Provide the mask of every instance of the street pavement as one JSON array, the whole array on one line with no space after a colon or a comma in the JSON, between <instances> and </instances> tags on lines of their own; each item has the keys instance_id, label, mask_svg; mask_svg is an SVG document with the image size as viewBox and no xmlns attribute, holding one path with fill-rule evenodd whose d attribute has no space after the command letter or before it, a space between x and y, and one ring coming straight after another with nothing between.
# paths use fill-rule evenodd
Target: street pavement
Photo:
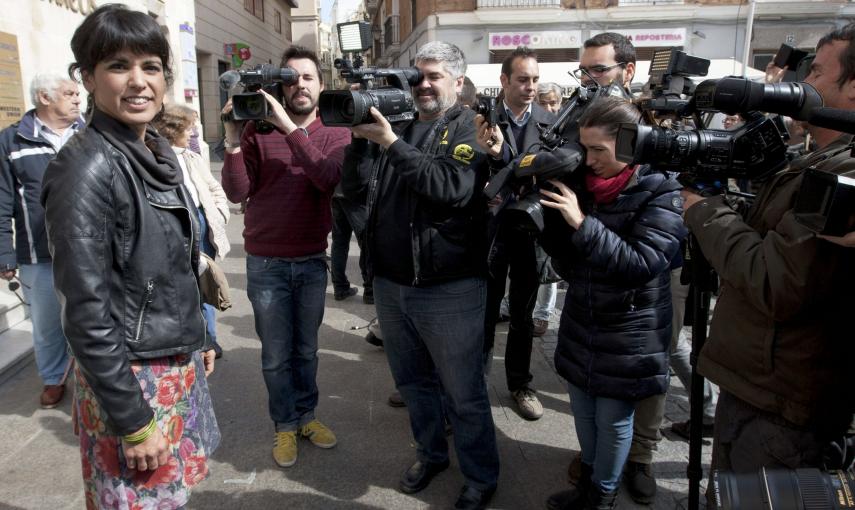
<instances>
[{"instance_id":1,"label":"street pavement","mask_svg":"<svg viewBox=\"0 0 855 510\"><path fill-rule=\"evenodd\" d=\"M271 456L273 429L267 412L266 391L260 371L260 344L255 333L251 307L247 298L241 215L234 213L227 229L233 248L222 265L231 285L233 307L218 316L218 338L225 352L209 382L223 439L210 464L210 477L194 489L188 509L257 509L279 507L294 509L451 509L464 480L452 452L452 467L437 477L425 491L407 496L396 489L399 476L416 458L406 410L389 407L386 402L394 387L383 350L365 343L365 327L374 316L373 306L363 304L361 293L344 301L334 301L331 284L327 290L327 307L319 335L318 418L334 430L339 442L335 448L323 451L304 440L299 442L299 459L293 468L277 468ZM530 423L519 416L505 385L503 352L508 325L499 325L495 354L488 384L501 461L500 482L491 509L542 509L550 493L568 488L566 467L579 448L564 382L555 372L552 362L559 311L555 311L548 334L535 341L531 370L545 413L541 419ZM41 410L37 404L41 386L33 363L0 384L0 510L25 509L84 509L77 438L72 433L69 396L54 410ZM674 376L666 410L665 433L653 463L659 489L653 506L637 506L621 491L619 509L648 508L670 510L687 507L688 485L685 472L689 445L669 431L670 423L688 418L688 396ZM361 284L358 269L358 246L352 241L348 270L353 285ZM704 445L704 468L709 466L709 445ZM211 163L217 173L221 164Z\"/></svg>"}]
</instances>

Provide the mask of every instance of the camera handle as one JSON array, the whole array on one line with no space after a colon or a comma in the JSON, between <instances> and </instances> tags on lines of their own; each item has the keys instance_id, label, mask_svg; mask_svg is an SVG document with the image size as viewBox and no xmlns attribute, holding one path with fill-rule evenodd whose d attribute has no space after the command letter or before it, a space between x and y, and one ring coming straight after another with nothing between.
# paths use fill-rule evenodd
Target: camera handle
<instances>
[{"instance_id":1,"label":"camera handle","mask_svg":"<svg viewBox=\"0 0 855 510\"><path fill-rule=\"evenodd\" d=\"M697 371L697 365L700 353L707 337L707 325L710 309L711 295L717 288L717 276L702 252L695 236L691 233L688 239L687 260L690 264L691 275L693 320L692 325L692 345L690 358L692 368L690 388L690 425L689 458L687 469L687 476L689 483L688 510L698 510L700 501L700 482L704 476L701 459L702 450L703 401L704 379ZM673 325L673 327L682 327L682 325Z\"/></svg>"}]
</instances>

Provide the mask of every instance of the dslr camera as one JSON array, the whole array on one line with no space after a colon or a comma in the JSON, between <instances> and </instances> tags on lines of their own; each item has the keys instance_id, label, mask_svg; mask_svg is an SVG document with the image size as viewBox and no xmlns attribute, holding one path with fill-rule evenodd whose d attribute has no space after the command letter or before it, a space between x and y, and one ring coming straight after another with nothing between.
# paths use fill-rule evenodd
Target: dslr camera
<instances>
[{"instance_id":1,"label":"dslr camera","mask_svg":"<svg viewBox=\"0 0 855 510\"><path fill-rule=\"evenodd\" d=\"M353 60L343 57L335 60L334 64L347 83L360 85L359 90L333 90L321 92L319 100L319 111L322 122L328 126L342 126L346 127L375 122L370 113L370 108L374 107L391 123L414 120L415 106L410 87L419 83L422 79L422 73L416 68L392 68L382 69L370 67L362 67L364 61L360 53L372 47L371 30L370 23L363 21L337 24L339 43L343 52L353 54ZM375 86L378 80L384 81L386 85L379 87Z\"/></svg>"},{"instance_id":2,"label":"dslr camera","mask_svg":"<svg viewBox=\"0 0 855 510\"><path fill-rule=\"evenodd\" d=\"M236 120L240 121L249 120L262 121L271 115L267 99L258 91L262 89L282 101L282 93L279 84L290 86L297 82L298 72L292 68L281 68L275 67L270 64L260 64L254 68L242 70L231 70L224 73L219 77L220 87L224 90L229 91L239 84L243 87L244 92L232 95L233 110L223 121Z\"/></svg>"},{"instance_id":3,"label":"dslr camera","mask_svg":"<svg viewBox=\"0 0 855 510\"><path fill-rule=\"evenodd\" d=\"M498 114L496 98L491 96L479 96L473 108L474 112L483 116L488 126L495 126L498 122Z\"/></svg>"}]
</instances>

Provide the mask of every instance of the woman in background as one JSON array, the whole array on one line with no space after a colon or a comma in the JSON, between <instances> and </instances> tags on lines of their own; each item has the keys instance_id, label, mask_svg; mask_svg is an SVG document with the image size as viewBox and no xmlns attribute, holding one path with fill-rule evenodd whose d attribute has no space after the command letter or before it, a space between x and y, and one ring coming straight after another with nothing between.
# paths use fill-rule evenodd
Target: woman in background
<instances>
[{"instance_id":1,"label":"woman in background","mask_svg":"<svg viewBox=\"0 0 855 510\"><path fill-rule=\"evenodd\" d=\"M199 231L200 251L210 257L224 259L230 248L225 228L230 216L226 195L219 182L214 178L208 165L199 154L190 149L189 142L195 130L195 110L183 105L171 104L165 106L162 114L157 117L153 123L159 134L168 140L176 154L182 171L184 182L197 209L200 226ZM218 359L222 356L222 350L216 339L216 308L204 302L202 307L206 322L207 332Z\"/></svg>"}]
</instances>

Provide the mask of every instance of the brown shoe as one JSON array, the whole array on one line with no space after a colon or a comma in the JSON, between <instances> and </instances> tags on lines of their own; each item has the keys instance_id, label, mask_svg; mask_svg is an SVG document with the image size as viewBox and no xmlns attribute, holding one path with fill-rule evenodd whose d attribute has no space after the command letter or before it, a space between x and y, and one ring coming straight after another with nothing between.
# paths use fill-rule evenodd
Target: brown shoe
<instances>
[{"instance_id":1,"label":"brown shoe","mask_svg":"<svg viewBox=\"0 0 855 510\"><path fill-rule=\"evenodd\" d=\"M578 484L582 474L582 461L581 452L578 452L571 460L570 464L568 466L568 481L572 484Z\"/></svg>"},{"instance_id":2,"label":"brown shoe","mask_svg":"<svg viewBox=\"0 0 855 510\"><path fill-rule=\"evenodd\" d=\"M537 337L541 337L547 332L549 325L548 320L538 319L533 319L533 336Z\"/></svg>"},{"instance_id":3,"label":"brown shoe","mask_svg":"<svg viewBox=\"0 0 855 510\"><path fill-rule=\"evenodd\" d=\"M45 385L40 397L40 404L43 409L51 409L56 407L64 397L65 387L64 383L59 385Z\"/></svg>"},{"instance_id":4,"label":"brown shoe","mask_svg":"<svg viewBox=\"0 0 855 510\"><path fill-rule=\"evenodd\" d=\"M389 406L397 408L406 407L406 404L403 399L399 391L394 391L389 395L387 402Z\"/></svg>"}]
</instances>

